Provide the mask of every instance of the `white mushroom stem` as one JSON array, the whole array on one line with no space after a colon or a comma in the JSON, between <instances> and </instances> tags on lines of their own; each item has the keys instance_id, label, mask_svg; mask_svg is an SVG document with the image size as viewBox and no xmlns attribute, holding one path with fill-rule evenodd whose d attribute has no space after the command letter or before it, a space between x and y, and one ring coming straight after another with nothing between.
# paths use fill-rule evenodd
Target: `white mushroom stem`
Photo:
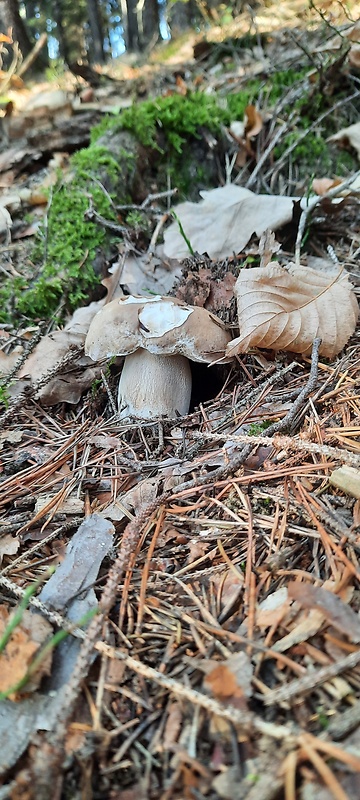
<instances>
[{"instance_id":1,"label":"white mushroom stem","mask_svg":"<svg viewBox=\"0 0 360 800\"><path fill-rule=\"evenodd\" d=\"M122 418L133 417L149 420L159 417L175 418L178 414L183 415L187 414L189 409L192 383L191 372L188 359L181 355L166 356L153 354L141 348L126 357L120 379L118 395L118 403L119 413Z\"/></svg>"}]
</instances>

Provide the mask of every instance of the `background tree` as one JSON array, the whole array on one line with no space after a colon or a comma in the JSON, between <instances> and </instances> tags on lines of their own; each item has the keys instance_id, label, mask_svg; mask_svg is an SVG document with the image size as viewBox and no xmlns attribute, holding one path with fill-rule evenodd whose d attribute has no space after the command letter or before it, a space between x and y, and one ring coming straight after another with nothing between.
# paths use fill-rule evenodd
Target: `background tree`
<instances>
[{"instance_id":1,"label":"background tree","mask_svg":"<svg viewBox=\"0 0 360 800\"><path fill-rule=\"evenodd\" d=\"M29 54L32 49L34 44L31 40L25 24L20 14L18 0L0 0L0 18L5 31L12 29L13 40L18 42L22 54L24 58Z\"/></svg>"},{"instance_id":2,"label":"background tree","mask_svg":"<svg viewBox=\"0 0 360 800\"><path fill-rule=\"evenodd\" d=\"M104 36L101 11L97 0L87 0L87 5L91 37L88 50L90 62L100 63L101 64L105 62L104 43Z\"/></svg>"},{"instance_id":3,"label":"background tree","mask_svg":"<svg viewBox=\"0 0 360 800\"><path fill-rule=\"evenodd\" d=\"M37 38L44 32L48 33L48 48L50 58L60 57L69 65L103 64L108 56L119 55L124 49L135 52L142 52L155 44L160 37L160 18L164 21L165 9L172 34L176 34L202 21L208 24L219 19L220 0L0 0L0 25L5 32L10 26L24 56L28 54ZM241 4L246 0L236 0L235 4Z\"/></svg>"}]
</instances>

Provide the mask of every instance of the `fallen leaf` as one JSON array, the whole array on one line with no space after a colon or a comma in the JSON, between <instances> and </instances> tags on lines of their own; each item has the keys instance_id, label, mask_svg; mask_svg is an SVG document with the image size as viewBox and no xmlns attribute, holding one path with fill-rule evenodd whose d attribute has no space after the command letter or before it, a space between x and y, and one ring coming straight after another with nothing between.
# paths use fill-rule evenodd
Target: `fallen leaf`
<instances>
[{"instance_id":1,"label":"fallen leaf","mask_svg":"<svg viewBox=\"0 0 360 800\"><path fill-rule=\"evenodd\" d=\"M356 643L360 642L360 616L354 611L335 594L321 587L317 587L310 584L298 581L294 581L288 584L288 590L289 598L298 602L305 608L316 609L330 622L332 626L339 630L348 637L351 641Z\"/></svg>"},{"instance_id":2,"label":"fallen leaf","mask_svg":"<svg viewBox=\"0 0 360 800\"><path fill-rule=\"evenodd\" d=\"M259 254L261 258L260 265L262 267L266 267L272 260L273 255L277 253L281 247L280 243L276 241L274 233L268 228L260 237L259 246Z\"/></svg>"},{"instance_id":3,"label":"fallen leaf","mask_svg":"<svg viewBox=\"0 0 360 800\"><path fill-rule=\"evenodd\" d=\"M329 137L327 141L332 142L336 142L342 147L347 148L351 146L356 150L358 158L360 158L360 122L358 122L345 128L340 129L337 133Z\"/></svg>"},{"instance_id":4,"label":"fallen leaf","mask_svg":"<svg viewBox=\"0 0 360 800\"><path fill-rule=\"evenodd\" d=\"M290 609L291 601L288 596L288 592L286 587L282 587L274 592L269 594L264 601L260 603L256 611L256 616L255 625L261 629L265 629L274 625L278 625Z\"/></svg>"},{"instance_id":5,"label":"fallen leaf","mask_svg":"<svg viewBox=\"0 0 360 800\"><path fill-rule=\"evenodd\" d=\"M6 646L0 655L0 692L7 692L24 678L35 655L42 644L52 632L52 628L49 622L39 614L25 610L21 621L14 629ZM24 687L23 692L28 693L36 690L43 676L49 674L51 666L52 655L50 650L31 676ZM0 638L11 620L12 615L3 604L0 608ZM11 700L17 699L18 693L10 695Z\"/></svg>"},{"instance_id":6,"label":"fallen leaf","mask_svg":"<svg viewBox=\"0 0 360 800\"><path fill-rule=\"evenodd\" d=\"M343 35L350 41L352 41L356 42L360 41L360 20L357 20Z\"/></svg>"},{"instance_id":7,"label":"fallen leaf","mask_svg":"<svg viewBox=\"0 0 360 800\"><path fill-rule=\"evenodd\" d=\"M231 184L213 190L199 192L203 199L200 203L186 202L173 207L194 252L206 253L212 258L226 257L242 251L254 233L259 237L267 229L275 230L292 220L294 200L289 197L281 196L257 195L247 189ZM188 257L190 252L176 221L164 231L164 251L167 256L177 258Z\"/></svg>"},{"instance_id":8,"label":"fallen leaf","mask_svg":"<svg viewBox=\"0 0 360 800\"><path fill-rule=\"evenodd\" d=\"M176 278L181 276L181 264L178 258L171 261L162 259L156 255L151 256L147 253L140 255L126 252L110 267L108 277L103 279L102 284L108 289L108 296L107 301L123 295L125 290L127 294L143 296L154 294L168 295L173 286Z\"/></svg>"},{"instance_id":9,"label":"fallen leaf","mask_svg":"<svg viewBox=\"0 0 360 800\"><path fill-rule=\"evenodd\" d=\"M332 179L328 178L324 178L316 178L313 180L312 187L313 191L318 195L321 196L327 193L331 189L340 184L344 181L340 178Z\"/></svg>"},{"instance_id":10,"label":"fallen leaf","mask_svg":"<svg viewBox=\"0 0 360 800\"><path fill-rule=\"evenodd\" d=\"M324 274L303 266L297 267L293 264L288 264L286 269L273 262L264 268L255 268L241 271L235 286L235 292L237 299L240 336L228 344L226 352L227 357L246 352L253 346L310 354L314 339L319 336L322 341L319 351L321 355L332 359L342 349L354 331L358 317L358 304L352 287L346 274Z\"/></svg>"},{"instance_id":11,"label":"fallen leaf","mask_svg":"<svg viewBox=\"0 0 360 800\"><path fill-rule=\"evenodd\" d=\"M258 135L261 131L263 127L263 121L262 116L255 106L252 103L245 108L245 135L248 140Z\"/></svg>"},{"instance_id":12,"label":"fallen leaf","mask_svg":"<svg viewBox=\"0 0 360 800\"><path fill-rule=\"evenodd\" d=\"M348 60L351 66L357 68L357 70L360 66L360 45L358 44L354 44L350 49L349 53L348 54Z\"/></svg>"},{"instance_id":13,"label":"fallen leaf","mask_svg":"<svg viewBox=\"0 0 360 800\"><path fill-rule=\"evenodd\" d=\"M11 555L16 554L20 546L20 542L18 538L9 534L7 535L1 536L0 541L0 565L2 560L5 555ZM1 533L1 527L0 529L0 535Z\"/></svg>"},{"instance_id":14,"label":"fallen leaf","mask_svg":"<svg viewBox=\"0 0 360 800\"><path fill-rule=\"evenodd\" d=\"M240 786L242 782L242 774L239 766L233 766L231 767L225 767L213 780L211 786L221 800L240 800L240 797L246 797L242 792L240 796Z\"/></svg>"},{"instance_id":15,"label":"fallen leaf","mask_svg":"<svg viewBox=\"0 0 360 800\"><path fill-rule=\"evenodd\" d=\"M24 433L22 430L7 430L9 431L4 431L0 433L0 450L2 450L5 442L12 444L16 444L21 441Z\"/></svg>"},{"instance_id":16,"label":"fallen leaf","mask_svg":"<svg viewBox=\"0 0 360 800\"><path fill-rule=\"evenodd\" d=\"M217 699L225 699L234 701L234 697L238 699L252 696L252 684L253 666L248 656L245 652L241 651L232 655L223 662L217 662L213 660L203 661L197 664L206 674L204 681L204 685Z\"/></svg>"},{"instance_id":17,"label":"fallen leaf","mask_svg":"<svg viewBox=\"0 0 360 800\"><path fill-rule=\"evenodd\" d=\"M6 354L3 350L0 350L0 375L6 375L11 372L19 358L23 352L23 348L20 344L11 351L11 352Z\"/></svg>"},{"instance_id":18,"label":"fallen leaf","mask_svg":"<svg viewBox=\"0 0 360 800\"><path fill-rule=\"evenodd\" d=\"M68 354L72 345L82 346L84 342L91 320L105 302L101 300L92 303L85 307L78 308L62 330L57 330L43 337L23 365L19 373L19 378L29 378L31 383L35 383L54 370L59 362ZM78 402L83 391L89 387L96 378L99 372L93 364L92 360L80 354L75 363L70 369L65 369L58 375L54 377L37 393L43 404L51 405L61 402L65 402L74 404ZM19 382L18 389L23 388Z\"/></svg>"},{"instance_id":19,"label":"fallen leaf","mask_svg":"<svg viewBox=\"0 0 360 800\"><path fill-rule=\"evenodd\" d=\"M180 735L183 718L183 715L180 703L175 701L170 704L164 730L162 745L162 747L166 750L170 749L177 741Z\"/></svg>"},{"instance_id":20,"label":"fallen leaf","mask_svg":"<svg viewBox=\"0 0 360 800\"><path fill-rule=\"evenodd\" d=\"M119 521L127 517L131 519L133 514L138 513L141 508L155 499L159 483L159 478L146 478L138 483L137 485L129 490L115 501L104 508L101 513L105 518L114 521ZM130 512L128 515L126 512Z\"/></svg>"}]
</instances>

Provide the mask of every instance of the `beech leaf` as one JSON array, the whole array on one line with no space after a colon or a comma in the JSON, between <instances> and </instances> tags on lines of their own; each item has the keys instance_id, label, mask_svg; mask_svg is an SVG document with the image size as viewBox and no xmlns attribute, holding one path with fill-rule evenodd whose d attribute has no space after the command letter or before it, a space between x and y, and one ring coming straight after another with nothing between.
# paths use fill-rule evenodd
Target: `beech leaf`
<instances>
[{"instance_id":1,"label":"beech leaf","mask_svg":"<svg viewBox=\"0 0 360 800\"><path fill-rule=\"evenodd\" d=\"M332 358L341 351L354 331L358 317L358 304L352 287L346 274L322 273L312 269L290 263L286 269L272 261L267 267L242 270L235 286L235 294L237 299L240 336L229 343L226 352L227 357L246 352L251 347L255 346L277 350L283 350L310 355L314 339L318 337L322 340L319 353L328 358Z\"/></svg>"}]
</instances>

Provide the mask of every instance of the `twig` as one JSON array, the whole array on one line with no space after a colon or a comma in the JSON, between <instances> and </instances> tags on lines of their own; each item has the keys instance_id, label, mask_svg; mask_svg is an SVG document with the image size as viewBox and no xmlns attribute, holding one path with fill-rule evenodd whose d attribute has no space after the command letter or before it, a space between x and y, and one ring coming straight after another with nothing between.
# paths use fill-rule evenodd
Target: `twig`
<instances>
[{"instance_id":1,"label":"twig","mask_svg":"<svg viewBox=\"0 0 360 800\"><path fill-rule=\"evenodd\" d=\"M146 197L144 201L139 205L130 204L126 205L118 205L115 207L117 211L132 211L130 210L146 211L148 206L154 201L163 199L170 198L177 194L178 192L177 188L173 188L162 192L150 194Z\"/></svg>"},{"instance_id":2,"label":"twig","mask_svg":"<svg viewBox=\"0 0 360 800\"><path fill-rule=\"evenodd\" d=\"M296 266L300 266L300 259L301 245L307 219L309 215L314 209L318 205L324 200L328 199L332 199L336 197L353 184L360 175L360 169L349 178L331 189L323 195L317 196L310 199L305 207L302 211L299 222L295 248L295 262Z\"/></svg>"},{"instance_id":3,"label":"twig","mask_svg":"<svg viewBox=\"0 0 360 800\"><path fill-rule=\"evenodd\" d=\"M126 226L122 226L112 221L106 219L95 211L90 204L89 209L85 212L84 216L85 220L98 223L101 227L114 233L123 235L128 233L128 230Z\"/></svg>"},{"instance_id":4,"label":"twig","mask_svg":"<svg viewBox=\"0 0 360 800\"><path fill-rule=\"evenodd\" d=\"M314 442L310 442L291 436L269 436L242 434L232 434L227 431L221 434L209 432L198 432L194 431L192 435L195 438L202 441L206 440L215 441L224 441L244 443L256 442L256 445L272 446L277 449L284 450L288 449L302 451L317 454L328 458L332 460L339 460L359 468L360 466L360 456L349 451L331 446Z\"/></svg>"},{"instance_id":5,"label":"twig","mask_svg":"<svg viewBox=\"0 0 360 800\"><path fill-rule=\"evenodd\" d=\"M311 691L316 687L328 681L344 672L355 668L360 662L360 649L331 664L319 668L305 676L294 680L286 685L276 689L271 690L261 699L266 706L277 705L283 702L288 702L295 697L300 694Z\"/></svg>"},{"instance_id":6,"label":"twig","mask_svg":"<svg viewBox=\"0 0 360 800\"><path fill-rule=\"evenodd\" d=\"M17 73L20 78L32 65L36 59L41 49L43 48L47 41L47 33L42 33L39 38L30 52L23 61Z\"/></svg>"},{"instance_id":7,"label":"twig","mask_svg":"<svg viewBox=\"0 0 360 800\"><path fill-rule=\"evenodd\" d=\"M271 436L276 433L291 429L297 414L311 393L315 389L318 377L318 368L319 348L321 344L321 338L316 338L313 343L311 359L311 366L308 381L293 404L291 408L284 418L269 426L267 430L267 435Z\"/></svg>"}]
</instances>

